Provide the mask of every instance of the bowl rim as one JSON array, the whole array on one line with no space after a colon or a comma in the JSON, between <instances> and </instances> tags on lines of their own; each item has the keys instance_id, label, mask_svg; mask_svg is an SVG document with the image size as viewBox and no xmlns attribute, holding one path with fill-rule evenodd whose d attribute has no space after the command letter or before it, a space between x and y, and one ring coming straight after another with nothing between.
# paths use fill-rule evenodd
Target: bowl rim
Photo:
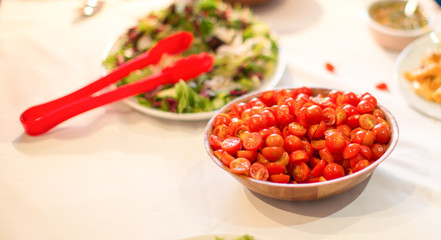
<instances>
[{"instance_id":1,"label":"bowl rim","mask_svg":"<svg viewBox=\"0 0 441 240\"><path fill-rule=\"evenodd\" d=\"M399 37L418 37L425 34L430 32L429 24L421 28L410 30L403 30L387 27L377 22L372 18L370 13L369 13L371 8L378 4L388 2L406 2L406 0L370 0L363 9L362 13L362 17L364 20L372 29L382 33ZM426 15L426 17L430 23L431 17Z\"/></svg>"},{"instance_id":2,"label":"bowl rim","mask_svg":"<svg viewBox=\"0 0 441 240\"><path fill-rule=\"evenodd\" d=\"M216 115L225 112L230 109L233 104L240 102L246 101L254 97L260 96L263 91L255 92L244 95L232 101L220 109L217 114L212 117L207 124L204 133L204 143L205 149L213 162L231 175L236 178L241 178L246 181L250 181L257 184L267 185L272 187L281 188L306 188L330 185L337 182L344 182L354 178L360 177L364 175L370 175L392 152L398 143L399 135L399 128L396 119L388 109L381 105L376 107L380 109L385 113L386 120L393 130L391 133L391 138L388 144L388 148L384 154L380 158L376 160L367 167L357 172L335 179L327 180L323 182L293 184L289 183L276 183L268 181L263 181L251 178L246 176L233 173L230 168L224 165L214 154L209 143L209 137L212 132L212 126ZM318 91L320 90L327 91L331 91L335 89L311 87L310 89ZM289 89L296 89L294 88L288 88L276 88L272 90Z\"/></svg>"}]
</instances>

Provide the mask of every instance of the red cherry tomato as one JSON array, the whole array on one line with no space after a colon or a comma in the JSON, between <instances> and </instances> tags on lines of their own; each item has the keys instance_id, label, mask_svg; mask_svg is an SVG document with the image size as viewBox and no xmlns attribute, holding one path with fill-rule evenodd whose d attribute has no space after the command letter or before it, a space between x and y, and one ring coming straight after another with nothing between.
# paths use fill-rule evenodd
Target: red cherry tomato
<instances>
[{"instance_id":1,"label":"red cherry tomato","mask_svg":"<svg viewBox=\"0 0 441 240\"><path fill-rule=\"evenodd\" d=\"M386 83L378 83L376 86L377 89L386 91L387 89L388 91L388 87Z\"/></svg>"},{"instance_id":2,"label":"red cherry tomato","mask_svg":"<svg viewBox=\"0 0 441 240\"><path fill-rule=\"evenodd\" d=\"M284 140L282 136L278 134L274 134L274 133L268 136L265 141L266 145L266 146L271 147L283 147L284 145Z\"/></svg>"},{"instance_id":3,"label":"red cherry tomato","mask_svg":"<svg viewBox=\"0 0 441 240\"><path fill-rule=\"evenodd\" d=\"M249 171L250 177L255 179L264 181L268 180L269 176L269 174L268 170L263 164L256 162L252 164Z\"/></svg>"},{"instance_id":4,"label":"red cherry tomato","mask_svg":"<svg viewBox=\"0 0 441 240\"><path fill-rule=\"evenodd\" d=\"M290 163L303 162L307 162L309 159L309 155L306 151L302 150L296 150L290 154Z\"/></svg>"},{"instance_id":5,"label":"red cherry tomato","mask_svg":"<svg viewBox=\"0 0 441 240\"><path fill-rule=\"evenodd\" d=\"M357 172L365 168L370 165L369 161L365 159L361 160L357 163L353 169L353 172Z\"/></svg>"},{"instance_id":6,"label":"red cherry tomato","mask_svg":"<svg viewBox=\"0 0 441 240\"><path fill-rule=\"evenodd\" d=\"M328 180L330 180L342 177L345 175L344 170L342 166L336 163L330 163L328 164L327 164L323 171L323 177Z\"/></svg>"},{"instance_id":7,"label":"red cherry tomato","mask_svg":"<svg viewBox=\"0 0 441 240\"><path fill-rule=\"evenodd\" d=\"M310 174L313 177L319 177L323 175L323 172L325 168L328 164L328 162L324 160L320 160L311 171Z\"/></svg>"},{"instance_id":8,"label":"red cherry tomato","mask_svg":"<svg viewBox=\"0 0 441 240\"><path fill-rule=\"evenodd\" d=\"M238 151L237 152L237 157L240 158L244 158L248 159L251 163L255 161L257 157L257 151L253 150L240 150Z\"/></svg>"},{"instance_id":9,"label":"red cherry tomato","mask_svg":"<svg viewBox=\"0 0 441 240\"><path fill-rule=\"evenodd\" d=\"M334 72L335 70L335 69L334 65L328 62L325 64L325 68L330 72Z\"/></svg>"},{"instance_id":10,"label":"red cherry tomato","mask_svg":"<svg viewBox=\"0 0 441 240\"><path fill-rule=\"evenodd\" d=\"M282 156L285 151L283 147L266 147L261 150L263 156L268 160L272 162L275 161L279 160Z\"/></svg>"},{"instance_id":11,"label":"red cherry tomato","mask_svg":"<svg viewBox=\"0 0 441 240\"><path fill-rule=\"evenodd\" d=\"M259 149L262 145L263 141L262 135L260 133L256 132L251 132L243 141L243 147L247 150L255 150Z\"/></svg>"},{"instance_id":12,"label":"red cherry tomato","mask_svg":"<svg viewBox=\"0 0 441 240\"><path fill-rule=\"evenodd\" d=\"M388 143L390 139L391 133L388 126L387 127L386 123L379 123L373 127L372 132L373 132L375 136L375 140L380 143L384 144Z\"/></svg>"},{"instance_id":13,"label":"red cherry tomato","mask_svg":"<svg viewBox=\"0 0 441 240\"><path fill-rule=\"evenodd\" d=\"M343 134L336 132L335 132L325 137L325 142L328 149L333 153L341 153L344 149L346 145L345 136L344 138Z\"/></svg>"},{"instance_id":14,"label":"red cherry tomato","mask_svg":"<svg viewBox=\"0 0 441 240\"><path fill-rule=\"evenodd\" d=\"M286 166L275 162L271 162L267 164L265 164L265 166L270 174L268 175L272 175L285 174L286 172Z\"/></svg>"},{"instance_id":15,"label":"red cherry tomato","mask_svg":"<svg viewBox=\"0 0 441 240\"><path fill-rule=\"evenodd\" d=\"M221 114L216 115L213 121L213 126L215 127L220 125L224 125L228 126L231 122L231 120L232 120L230 115L223 113L219 113Z\"/></svg>"},{"instance_id":16,"label":"red cherry tomato","mask_svg":"<svg viewBox=\"0 0 441 240\"><path fill-rule=\"evenodd\" d=\"M310 170L308 166L305 162L297 162L293 164L293 169L292 174L295 181L299 183L305 182L309 176Z\"/></svg>"},{"instance_id":17,"label":"red cherry tomato","mask_svg":"<svg viewBox=\"0 0 441 240\"><path fill-rule=\"evenodd\" d=\"M285 174L280 174L278 175L270 175L269 179L271 182L278 183L289 183L290 179L290 176Z\"/></svg>"},{"instance_id":18,"label":"red cherry tomato","mask_svg":"<svg viewBox=\"0 0 441 240\"><path fill-rule=\"evenodd\" d=\"M221 142L221 147L222 149L232 155L235 155L238 150L242 147L242 143L240 139L237 137L230 137Z\"/></svg>"},{"instance_id":19,"label":"red cherry tomato","mask_svg":"<svg viewBox=\"0 0 441 240\"><path fill-rule=\"evenodd\" d=\"M231 161L229 166L232 172L238 174L247 174L249 171L251 164L249 160L245 158L237 158Z\"/></svg>"}]
</instances>

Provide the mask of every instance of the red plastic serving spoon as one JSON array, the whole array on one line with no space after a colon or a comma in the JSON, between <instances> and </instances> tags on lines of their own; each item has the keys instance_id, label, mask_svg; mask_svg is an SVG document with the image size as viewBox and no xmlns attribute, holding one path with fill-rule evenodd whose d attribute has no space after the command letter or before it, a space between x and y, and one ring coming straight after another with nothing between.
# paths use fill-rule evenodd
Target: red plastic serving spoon
<instances>
[{"instance_id":1,"label":"red plastic serving spoon","mask_svg":"<svg viewBox=\"0 0 441 240\"><path fill-rule=\"evenodd\" d=\"M64 121L77 115L97 107L148 91L162 84L171 83L175 83L182 79L186 81L194 78L210 70L214 63L213 57L205 53L190 56L186 58L179 60L169 67L165 68L159 73L147 77L136 82L119 87L114 90L99 94L95 94L104 88L126 76L133 71L159 62L163 54L177 54L187 49L191 44L194 36L188 32L181 32L163 39L156 44L151 50L123 64L107 75L76 91L67 95L52 101L31 107L22 113L20 120L27 134L34 136L44 133Z\"/></svg>"}]
</instances>

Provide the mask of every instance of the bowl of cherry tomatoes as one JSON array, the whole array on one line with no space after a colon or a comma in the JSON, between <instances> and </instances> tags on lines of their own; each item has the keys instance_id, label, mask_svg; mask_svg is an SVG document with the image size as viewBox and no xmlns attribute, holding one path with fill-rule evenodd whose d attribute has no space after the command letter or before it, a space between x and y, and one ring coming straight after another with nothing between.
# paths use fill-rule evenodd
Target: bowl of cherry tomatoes
<instances>
[{"instance_id":1,"label":"bowl of cherry tomatoes","mask_svg":"<svg viewBox=\"0 0 441 240\"><path fill-rule=\"evenodd\" d=\"M385 108L377 103L377 99L369 93L358 94L348 91L342 91L320 88L301 87L289 89L279 89L253 93L239 98L224 106L216 115L211 118L206 128L204 138L205 149L212 160L220 167L253 192L275 199L295 201L305 201L327 198L343 192L357 185L369 177L373 172L392 152L398 141L398 125L393 115Z\"/></svg>"}]
</instances>

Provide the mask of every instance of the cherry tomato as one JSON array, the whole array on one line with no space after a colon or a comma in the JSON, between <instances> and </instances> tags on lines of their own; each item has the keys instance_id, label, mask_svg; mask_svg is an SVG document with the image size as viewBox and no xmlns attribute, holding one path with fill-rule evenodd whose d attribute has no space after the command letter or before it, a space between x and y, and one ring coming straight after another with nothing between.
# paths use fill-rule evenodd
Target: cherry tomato
<instances>
[{"instance_id":1,"label":"cherry tomato","mask_svg":"<svg viewBox=\"0 0 441 240\"><path fill-rule=\"evenodd\" d=\"M341 153L345 147L346 145L345 136L344 138L343 134L336 132L335 132L328 135L325 138L325 142L328 149L333 153Z\"/></svg>"},{"instance_id":2,"label":"cherry tomato","mask_svg":"<svg viewBox=\"0 0 441 240\"><path fill-rule=\"evenodd\" d=\"M342 124L346 121L347 117L346 111L344 110L342 106L338 106L335 110L336 121L335 124L338 125Z\"/></svg>"},{"instance_id":3,"label":"cherry tomato","mask_svg":"<svg viewBox=\"0 0 441 240\"><path fill-rule=\"evenodd\" d=\"M349 159L353 157L359 153L361 149L361 145L357 143L349 143L344 149L342 154L344 159Z\"/></svg>"},{"instance_id":4,"label":"cherry tomato","mask_svg":"<svg viewBox=\"0 0 441 240\"><path fill-rule=\"evenodd\" d=\"M252 164L249 171L250 177L255 179L264 181L268 180L269 176L269 174L268 170L263 164L256 162Z\"/></svg>"},{"instance_id":5,"label":"cherry tomato","mask_svg":"<svg viewBox=\"0 0 441 240\"><path fill-rule=\"evenodd\" d=\"M214 135L220 138L222 141L229 136L228 131L228 127L224 125L219 125L215 127L213 131L212 135Z\"/></svg>"},{"instance_id":6,"label":"cherry tomato","mask_svg":"<svg viewBox=\"0 0 441 240\"><path fill-rule=\"evenodd\" d=\"M364 100L370 102L373 106L375 110L377 107L377 99L374 97L369 93L364 93L363 95L362 93L361 100Z\"/></svg>"},{"instance_id":7,"label":"cherry tomato","mask_svg":"<svg viewBox=\"0 0 441 240\"><path fill-rule=\"evenodd\" d=\"M324 121L322 121L318 124L315 124L308 127L307 134L308 138L312 140L313 139L319 139L323 137L326 129L326 125Z\"/></svg>"},{"instance_id":8,"label":"cherry tomato","mask_svg":"<svg viewBox=\"0 0 441 240\"><path fill-rule=\"evenodd\" d=\"M270 174L268 175L272 175L285 174L286 172L286 166L275 162L271 162L267 164L265 164L265 166Z\"/></svg>"},{"instance_id":9,"label":"cherry tomato","mask_svg":"<svg viewBox=\"0 0 441 240\"><path fill-rule=\"evenodd\" d=\"M290 154L290 163L302 162L306 162L308 161L310 156L309 155L306 151L302 150L296 150Z\"/></svg>"},{"instance_id":10,"label":"cherry tomato","mask_svg":"<svg viewBox=\"0 0 441 240\"><path fill-rule=\"evenodd\" d=\"M338 178L343 177L345 173L343 167L340 165L336 163L328 163L324 169L323 172L323 177L328 180L330 180Z\"/></svg>"},{"instance_id":11,"label":"cherry tomato","mask_svg":"<svg viewBox=\"0 0 441 240\"><path fill-rule=\"evenodd\" d=\"M386 83L378 83L376 86L377 89L386 91L387 89L388 91L388 87Z\"/></svg>"},{"instance_id":12,"label":"cherry tomato","mask_svg":"<svg viewBox=\"0 0 441 240\"><path fill-rule=\"evenodd\" d=\"M334 108L328 107L322 110L323 117L324 120L323 120L327 127L328 126L333 126L336 121L336 114Z\"/></svg>"},{"instance_id":13,"label":"cherry tomato","mask_svg":"<svg viewBox=\"0 0 441 240\"><path fill-rule=\"evenodd\" d=\"M294 135L290 135L286 137L284 141L284 146L285 150L289 153L291 153L296 150L299 150L303 148L303 144L301 139L298 137Z\"/></svg>"},{"instance_id":14,"label":"cherry tomato","mask_svg":"<svg viewBox=\"0 0 441 240\"><path fill-rule=\"evenodd\" d=\"M325 168L328 164L328 162L324 160L320 160L311 171L310 174L313 177L319 177L323 175L323 172Z\"/></svg>"},{"instance_id":15,"label":"cherry tomato","mask_svg":"<svg viewBox=\"0 0 441 240\"><path fill-rule=\"evenodd\" d=\"M359 114L370 113L371 113L375 110L375 106L370 102L367 100L361 100L357 106L357 110Z\"/></svg>"},{"instance_id":16,"label":"cherry tomato","mask_svg":"<svg viewBox=\"0 0 441 240\"><path fill-rule=\"evenodd\" d=\"M288 129L290 133L299 137L304 136L306 134L307 130L307 128L299 123L297 122L293 122L288 125Z\"/></svg>"},{"instance_id":17,"label":"cherry tomato","mask_svg":"<svg viewBox=\"0 0 441 240\"><path fill-rule=\"evenodd\" d=\"M284 145L284 140L282 136L278 134L274 134L274 133L268 136L265 141L266 145L266 146L271 147L283 147Z\"/></svg>"},{"instance_id":18,"label":"cherry tomato","mask_svg":"<svg viewBox=\"0 0 441 240\"><path fill-rule=\"evenodd\" d=\"M353 172L357 172L365 168L370 165L369 161L365 159L361 160L357 163L353 169Z\"/></svg>"},{"instance_id":19,"label":"cherry tomato","mask_svg":"<svg viewBox=\"0 0 441 240\"><path fill-rule=\"evenodd\" d=\"M223 151L221 156L221 160L226 166L230 166L230 163L235 159L232 155L225 151Z\"/></svg>"},{"instance_id":20,"label":"cherry tomato","mask_svg":"<svg viewBox=\"0 0 441 240\"><path fill-rule=\"evenodd\" d=\"M366 130L371 130L376 124L376 118L371 114L364 114L360 116L359 121L359 126Z\"/></svg>"},{"instance_id":21,"label":"cherry tomato","mask_svg":"<svg viewBox=\"0 0 441 240\"><path fill-rule=\"evenodd\" d=\"M249 171L251 164L249 160L245 158L237 158L231 161L229 166L232 172L238 174L247 174Z\"/></svg>"},{"instance_id":22,"label":"cherry tomato","mask_svg":"<svg viewBox=\"0 0 441 240\"><path fill-rule=\"evenodd\" d=\"M257 151L253 150L254 151L248 150L241 150L237 151L237 154L236 154L238 158L244 158L248 159L251 163L255 161L257 157Z\"/></svg>"},{"instance_id":23,"label":"cherry tomato","mask_svg":"<svg viewBox=\"0 0 441 240\"><path fill-rule=\"evenodd\" d=\"M211 147L215 150L221 149L221 145L222 141L219 136L214 135L210 135L209 142Z\"/></svg>"},{"instance_id":24,"label":"cherry tomato","mask_svg":"<svg viewBox=\"0 0 441 240\"><path fill-rule=\"evenodd\" d=\"M267 119L263 116L259 114L255 114L250 117L249 124L250 131L255 132L261 131L260 130L268 127Z\"/></svg>"},{"instance_id":25,"label":"cherry tomato","mask_svg":"<svg viewBox=\"0 0 441 240\"><path fill-rule=\"evenodd\" d=\"M329 163L336 161L334 160L334 156L328 148L324 148L320 150L319 149L319 154L320 158L324 160Z\"/></svg>"},{"instance_id":26,"label":"cherry tomato","mask_svg":"<svg viewBox=\"0 0 441 240\"><path fill-rule=\"evenodd\" d=\"M222 149L232 155L235 155L237 151L241 149L242 145L242 144L241 140L237 137L230 137L221 142L221 147Z\"/></svg>"},{"instance_id":27,"label":"cherry tomato","mask_svg":"<svg viewBox=\"0 0 441 240\"><path fill-rule=\"evenodd\" d=\"M243 147L247 150L255 150L259 149L262 145L263 141L262 135L260 133L256 132L251 132L243 141Z\"/></svg>"},{"instance_id":28,"label":"cherry tomato","mask_svg":"<svg viewBox=\"0 0 441 240\"><path fill-rule=\"evenodd\" d=\"M234 104L231 106L232 111L236 112L239 115L241 115L245 109L246 110L249 106L245 103L241 102L240 103Z\"/></svg>"},{"instance_id":29,"label":"cherry tomato","mask_svg":"<svg viewBox=\"0 0 441 240\"><path fill-rule=\"evenodd\" d=\"M388 126L387 127L386 123L379 123L373 127L372 132L374 133L376 141L383 144L388 143L390 139L391 133Z\"/></svg>"},{"instance_id":30,"label":"cherry tomato","mask_svg":"<svg viewBox=\"0 0 441 240\"><path fill-rule=\"evenodd\" d=\"M278 183L289 183L290 179L290 176L285 174L279 174L277 175L270 175L269 179L271 182Z\"/></svg>"},{"instance_id":31,"label":"cherry tomato","mask_svg":"<svg viewBox=\"0 0 441 240\"><path fill-rule=\"evenodd\" d=\"M228 126L231 122L231 117L227 114L223 113L219 113L221 114L216 115L213 121L213 126L215 127L220 125L224 125Z\"/></svg>"},{"instance_id":32,"label":"cherry tomato","mask_svg":"<svg viewBox=\"0 0 441 240\"><path fill-rule=\"evenodd\" d=\"M371 146L372 154L372 159L375 160L379 159L386 151L387 150L387 146L382 144L376 143L375 143Z\"/></svg>"},{"instance_id":33,"label":"cherry tomato","mask_svg":"<svg viewBox=\"0 0 441 240\"><path fill-rule=\"evenodd\" d=\"M299 183L305 182L309 176L310 170L308 166L305 162L297 162L293 164L293 169L292 174L295 181Z\"/></svg>"},{"instance_id":34,"label":"cherry tomato","mask_svg":"<svg viewBox=\"0 0 441 240\"><path fill-rule=\"evenodd\" d=\"M332 64L328 62L325 64L325 68L330 72L334 72L335 70L334 64L333 66Z\"/></svg>"},{"instance_id":35,"label":"cherry tomato","mask_svg":"<svg viewBox=\"0 0 441 240\"><path fill-rule=\"evenodd\" d=\"M285 151L283 147L266 147L261 150L262 154L267 160L272 161L270 162L276 161L280 159L282 155Z\"/></svg>"},{"instance_id":36,"label":"cherry tomato","mask_svg":"<svg viewBox=\"0 0 441 240\"><path fill-rule=\"evenodd\" d=\"M316 124L320 122L323 118L323 112L320 106L314 104L306 108L305 119L308 124Z\"/></svg>"}]
</instances>

